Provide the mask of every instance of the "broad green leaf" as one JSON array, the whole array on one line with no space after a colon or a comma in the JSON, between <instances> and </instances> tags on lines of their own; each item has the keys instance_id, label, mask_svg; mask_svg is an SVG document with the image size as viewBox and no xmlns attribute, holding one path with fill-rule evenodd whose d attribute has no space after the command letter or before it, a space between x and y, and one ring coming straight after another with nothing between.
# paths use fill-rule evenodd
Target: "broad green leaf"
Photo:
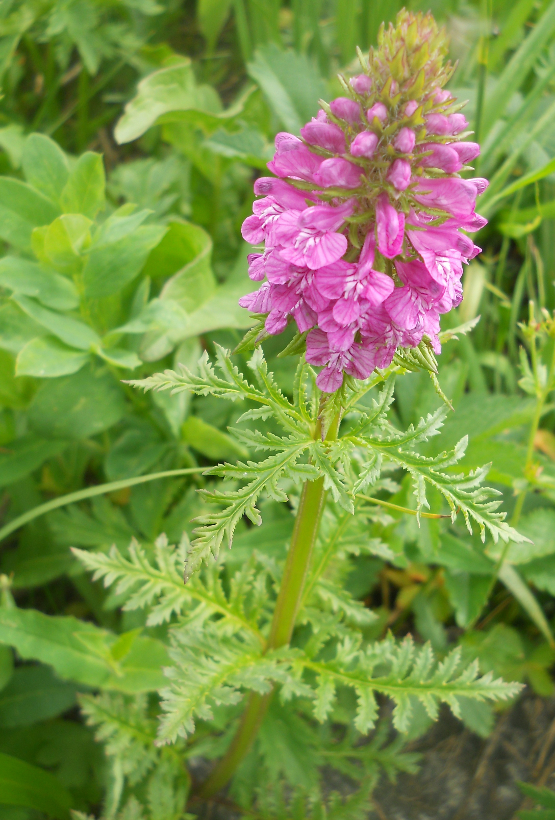
<instances>
[{"instance_id":1,"label":"broad green leaf","mask_svg":"<svg viewBox=\"0 0 555 820\"><path fill-rule=\"evenodd\" d=\"M4 753L0 753L0 804L5 804L30 808L43 813L58 820L69 820L71 806L73 802L71 796L59 780L47 771Z\"/></svg>"},{"instance_id":2,"label":"broad green leaf","mask_svg":"<svg viewBox=\"0 0 555 820\"><path fill-rule=\"evenodd\" d=\"M555 555L547 555L547 556L533 560L525 564L519 565L519 570L527 581L533 584L537 589L548 592L550 595L555 596Z\"/></svg>"},{"instance_id":3,"label":"broad green leaf","mask_svg":"<svg viewBox=\"0 0 555 820\"><path fill-rule=\"evenodd\" d=\"M295 134L299 134L300 128L318 112L318 100L326 96L326 87L315 66L307 56L290 51L284 51L272 43L258 49L253 60L248 66L248 73L260 86L270 107L275 113L285 129ZM302 82L298 81L302 76Z\"/></svg>"},{"instance_id":4,"label":"broad green leaf","mask_svg":"<svg viewBox=\"0 0 555 820\"><path fill-rule=\"evenodd\" d=\"M91 152L87 152L80 156L71 173L60 195L60 202L64 212L68 214L82 214L93 219L105 204L105 175L102 155Z\"/></svg>"},{"instance_id":5,"label":"broad green leaf","mask_svg":"<svg viewBox=\"0 0 555 820\"><path fill-rule=\"evenodd\" d=\"M10 353L4 350L0 350L0 406L7 408L25 408L29 403L33 395L35 386L30 379L22 378L15 375L15 359ZM9 439L10 441L14 438L10 435Z\"/></svg>"},{"instance_id":6,"label":"broad green leaf","mask_svg":"<svg viewBox=\"0 0 555 820\"><path fill-rule=\"evenodd\" d=\"M166 271L170 264L175 264L179 253L181 257L180 262L173 275L165 284L161 293L161 298L173 300L182 306L188 313L192 313L211 297L216 289L216 283L211 267L212 241L209 235L200 227L187 223L172 223L171 236L166 248L170 250L171 256L165 260ZM164 248L156 248L154 263L161 255L164 266ZM149 257L149 266L153 264Z\"/></svg>"},{"instance_id":7,"label":"broad green leaf","mask_svg":"<svg viewBox=\"0 0 555 820\"><path fill-rule=\"evenodd\" d=\"M36 133L28 136L24 144L22 159L23 171L27 182L54 202L59 202L60 196L69 176L69 164L66 156L57 143L44 134Z\"/></svg>"},{"instance_id":8,"label":"broad green leaf","mask_svg":"<svg viewBox=\"0 0 555 820\"><path fill-rule=\"evenodd\" d=\"M169 115L165 121L172 121L173 111L180 115L186 112L199 113L201 122L218 122L217 114L221 114L221 105L218 95L211 86L197 86L191 62L187 57L179 64L160 69L149 75L139 83L136 96L125 106L125 110L116 127L115 134L116 141L121 144L135 140L153 126L162 115Z\"/></svg>"},{"instance_id":9,"label":"broad green leaf","mask_svg":"<svg viewBox=\"0 0 555 820\"><path fill-rule=\"evenodd\" d=\"M26 259L12 256L7 256L0 259L0 286L7 288L18 294L33 297L46 306L59 310L70 310L78 306L79 302L78 294L73 282L51 270L46 270L36 263Z\"/></svg>"},{"instance_id":10,"label":"broad green leaf","mask_svg":"<svg viewBox=\"0 0 555 820\"><path fill-rule=\"evenodd\" d=\"M253 128L246 127L236 132L230 133L220 128L205 142L205 146L215 153L228 158L239 160L262 170L266 170L266 164L273 156L273 146L267 142L261 133Z\"/></svg>"},{"instance_id":11,"label":"broad green leaf","mask_svg":"<svg viewBox=\"0 0 555 820\"><path fill-rule=\"evenodd\" d=\"M197 16L199 28L201 32L207 41L209 50L213 49L229 14L231 4L231 0L199 0L197 7Z\"/></svg>"},{"instance_id":12,"label":"broad green leaf","mask_svg":"<svg viewBox=\"0 0 555 820\"><path fill-rule=\"evenodd\" d=\"M445 585L455 612L456 623L461 627L466 627L478 617L487 600L490 591L491 581L491 576L482 576L454 570L446 570L445 575Z\"/></svg>"},{"instance_id":13,"label":"broad green leaf","mask_svg":"<svg viewBox=\"0 0 555 820\"><path fill-rule=\"evenodd\" d=\"M99 347L94 349L99 357L116 367L127 369L134 369L142 364L141 360L139 358L134 352L119 348L107 348Z\"/></svg>"},{"instance_id":14,"label":"broad green leaf","mask_svg":"<svg viewBox=\"0 0 555 820\"><path fill-rule=\"evenodd\" d=\"M526 783L518 783L520 790L526 795L534 800L538 804L547 808L555 809L555 794L552 790L545 788L538 788ZM519 816L523 815L521 812Z\"/></svg>"},{"instance_id":15,"label":"broad green leaf","mask_svg":"<svg viewBox=\"0 0 555 820\"><path fill-rule=\"evenodd\" d=\"M47 335L35 338L26 344L19 353L16 360L16 375L20 376L25 375L43 378L53 378L77 372L90 358L88 353L69 347L55 337Z\"/></svg>"},{"instance_id":16,"label":"broad green leaf","mask_svg":"<svg viewBox=\"0 0 555 820\"><path fill-rule=\"evenodd\" d=\"M471 541L459 538L448 532L440 535L440 547L437 553L431 560L454 571L492 577L495 569L495 563L481 551L475 548Z\"/></svg>"},{"instance_id":17,"label":"broad green leaf","mask_svg":"<svg viewBox=\"0 0 555 820\"><path fill-rule=\"evenodd\" d=\"M112 481L130 476L136 476L146 473L167 452L168 446L160 437L152 426L145 424L143 428L127 430L113 445L105 461L106 476Z\"/></svg>"},{"instance_id":18,"label":"broad green leaf","mask_svg":"<svg viewBox=\"0 0 555 820\"><path fill-rule=\"evenodd\" d=\"M165 646L157 640L139 635L136 630L119 636L73 617L49 616L33 609L0 609L0 640L14 647L23 658L37 660L50 665L61 678L68 679L91 686L117 690L130 693L152 691L161 687L166 682L161 667L168 665L169 660Z\"/></svg>"},{"instance_id":19,"label":"broad green leaf","mask_svg":"<svg viewBox=\"0 0 555 820\"><path fill-rule=\"evenodd\" d=\"M505 554L505 560L512 564L525 565L532 561L555 554L555 509L546 507L539 507L522 517L519 524L519 530L530 539L530 543L515 544L511 543L508 550ZM494 558L498 558L502 551L493 545L488 545L488 553Z\"/></svg>"},{"instance_id":20,"label":"broad green leaf","mask_svg":"<svg viewBox=\"0 0 555 820\"><path fill-rule=\"evenodd\" d=\"M0 692L2 691L11 679L14 669L13 651L10 647L0 644Z\"/></svg>"},{"instance_id":21,"label":"broad green leaf","mask_svg":"<svg viewBox=\"0 0 555 820\"><path fill-rule=\"evenodd\" d=\"M221 328L248 328L254 323L248 312L239 306L238 299L245 294L245 289L249 287L246 266L246 254L242 249L238 256L237 262L227 281L215 289L213 295L188 315L186 321L181 323L178 327L147 333L141 343L141 356L144 361L156 361L169 353L176 345L184 340ZM179 293L178 286L186 280L185 268L183 280L179 280L179 273L175 277L175 291ZM164 288L162 296L170 296L174 288L170 279L167 292ZM197 265L193 261L190 269L193 274ZM199 259L199 267L205 264Z\"/></svg>"},{"instance_id":22,"label":"broad green leaf","mask_svg":"<svg viewBox=\"0 0 555 820\"><path fill-rule=\"evenodd\" d=\"M45 329L31 318L12 302L8 302L0 307L0 348L5 351L16 354L31 340L36 337L46 333Z\"/></svg>"},{"instance_id":23,"label":"broad green leaf","mask_svg":"<svg viewBox=\"0 0 555 820\"><path fill-rule=\"evenodd\" d=\"M182 438L188 444L203 455L215 461L248 457L248 451L230 436L198 417L190 416L182 426Z\"/></svg>"},{"instance_id":24,"label":"broad green leaf","mask_svg":"<svg viewBox=\"0 0 555 820\"><path fill-rule=\"evenodd\" d=\"M39 541L36 534L38 530L34 528L21 539L17 550L10 550L4 555L2 563L2 571L12 578L12 588L16 590L43 587L51 581L69 572L75 563L66 543L59 543L57 539L55 541L48 538Z\"/></svg>"},{"instance_id":25,"label":"broad green leaf","mask_svg":"<svg viewBox=\"0 0 555 820\"><path fill-rule=\"evenodd\" d=\"M35 229L32 236L33 251L39 260L48 266L52 265L63 274L72 276L80 272L83 262L80 254L90 244L90 229L93 223L88 218L80 214L64 214L56 219L48 226Z\"/></svg>"},{"instance_id":26,"label":"broad green leaf","mask_svg":"<svg viewBox=\"0 0 555 820\"><path fill-rule=\"evenodd\" d=\"M8 156L10 162L14 169L19 169L21 162L25 139L25 135L22 127L17 124L11 124L0 129L0 148L4 150ZM0 53L3 51L0 45ZM0 63L3 61L0 56Z\"/></svg>"},{"instance_id":27,"label":"broad green leaf","mask_svg":"<svg viewBox=\"0 0 555 820\"><path fill-rule=\"evenodd\" d=\"M38 390L30 406L28 417L31 427L38 433L48 437L76 439L89 437L104 431L117 422L124 415L126 406L122 390L115 378L104 369L94 369L87 366L74 375L45 381Z\"/></svg>"},{"instance_id":28,"label":"broad green leaf","mask_svg":"<svg viewBox=\"0 0 555 820\"><path fill-rule=\"evenodd\" d=\"M94 330L81 321L46 308L30 297L18 296L13 299L25 313L67 345L82 350L90 350L92 346L99 344L100 340Z\"/></svg>"},{"instance_id":29,"label":"broad green leaf","mask_svg":"<svg viewBox=\"0 0 555 820\"><path fill-rule=\"evenodd\" d=\"M50 667L41 665L23 665L16 668L8 684L0 693L0 727L4 728L28 725L55 717L76 705L76 689L74 685L61 680L54 675Z\"/></svg>"},{"instance_id":30,"label":"broad green leaf","mask_svg":"<svg viewBox=\"0 0 555 820\"><path fill-rule=\"evenodd\" d=\"M83 273L83 278L86 294L89 298L98 299L115 294L132 281L139 273L144 265L149 254L158 244L168 229L162 225L150 225L135 227L137 221L145 219L149 212L138 214L122 218L101 228L91 247Z\"/></svg>"},{"instance_id":31,"label":"broad green leaf","mask_svg":"<svg viewBox=\"0 0 555 820\"><path fill-rule=\"evenodd\" d=\"M3 448L0 454L0 486L5 486L21 479L40 466L49 458L61 452L67 445L65 441L44 439L31 433L16 439Z\"/></svg>"},{"instance_id":32,"label":"broad green leaf","mask_svg":"<svg viewBox=\"0 0 555 820\"><path fill-rule=\"evenodd\" d=\"M0 238L12 245L27 252L31 251L31 235L34 228L50 224L59 214L59 209L51 200L29 185L16 179L0 177Z\"/></svg>"}]
</instances>

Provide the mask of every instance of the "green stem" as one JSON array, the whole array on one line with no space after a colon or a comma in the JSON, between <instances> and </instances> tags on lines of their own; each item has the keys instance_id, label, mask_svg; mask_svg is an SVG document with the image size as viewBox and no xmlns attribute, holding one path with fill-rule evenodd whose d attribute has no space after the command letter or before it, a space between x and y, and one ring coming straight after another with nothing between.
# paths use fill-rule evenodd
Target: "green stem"
<instances>
[{"instance_id":1,"label":"green stem","mask_svg":"<svg viewBox=\"0 0 555 820\"><path fill-rule=\"evenodd\" d=\"M125 488L159 479L203 472L204 468L199 467L166 471L129 478L90 487L59 497L33 508L16 518L0 529L0 542L14 531L40 516L58 508L96 496L118 491Z\"/></svg>"},{"instance_id":2,"label":"green stem","mask_svg":"<svg viewBox=\"0 0 555 820\"><path fill-rule=\"evenodd\" d=\"M290 548L287 557L281 585L276 604L266 648L266 652L289 644L299 610L305 583L325 501L324 479L320 478L315 481L307 481L304 485L295 522ZM225 755L216 765L210 776L200 788L198 794L203 798L210 798L226 785L249 750L263 721L272 696L271 692L265 695L254 693L250 695L237 731ZM339 421L338 417L328 433L327 440L336 438ZM319 435L319 426L315 435Z\"/></svg>"}]
</instances>

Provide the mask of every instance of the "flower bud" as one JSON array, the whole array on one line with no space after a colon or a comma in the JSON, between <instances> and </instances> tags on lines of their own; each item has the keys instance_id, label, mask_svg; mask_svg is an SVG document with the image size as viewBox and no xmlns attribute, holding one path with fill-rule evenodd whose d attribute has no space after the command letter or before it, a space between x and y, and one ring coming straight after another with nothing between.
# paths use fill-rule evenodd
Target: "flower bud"
<instances>
[{"instance_id":1,"label":"flower bud","mask_svg":"<svg viewBox=\"0 0 555 820\"><path fill-rule=\"evenodd\" d=\"M364 95L368 94L371 90L372 86L372 79L365 74L361 74L351 78L349 82L351 86L356 93L360 95Z\"/></svg>"},{"instance_id":2,"label":"flower bud","mask_svg":"<svg viewBox=\"0 0 555 820\"><path fill-rule=\"evenodd\" d=\"M449 173L457 173L462 167L462 163L456 150L450 145L446 145L438 143L428 143L420 146L420 149L425 152L432 152L428 155L419 159L419 164L423 167L437 168Z\"/></svg>"},{"instance_id":3,"label":"flower bud","mask_svg":"<svg viewBox=\"0 0 555 820\"><path fill-rule=\"evenodd\" d=\"M360 183L360 179L362 171L360 167L342 158L331 158L323 161L318 170L314 175L314 181L322 187L357 188Z\"/></svg>"},{"instance_id":4,"label":"flower bud","mask_svg":"<svg viewBox=\"0 0 555 820\"><path fill-rule=\"evenodd\" d=\"M385 105L380 102L376 102L367 112L367 119L371 124L376 116L380 122L383 123L387 120L388 111Z\"/></svg>"},{"instance_id":5,"label":"flower bud","mask_svg":"<svg viewBox=\"0 0 555 820\"><path fill-rule=\"evenodd\" d=\"M314 120L301 128L301 136L309 143L320 147L331 152L340 154L345 153L346 148L345 143L345 137L343 132L337 125Z\"/></svg>"},{"instance_id":6,"label":"flower bud","mask_svg":"<svg viewBox=\"0 0 555 820\"><path fill-rule=\"evenodd\" d=\"M404 191L410 183L411 177L411 168L410 163L403 159L396 159L391 165L387 174L387 180L399 191Z\"/></svg>"},{"instance_id":7,"label":"flower bud","mask_svg":"<svg viewBox=\"0 0 555 820\"><path fill-rule=\"evenodd\" d=\"M345 97L340 97L330 102L330 109L333 115L338 118L352 123L359 122L361 113L359 104L353 100Z\"/></svg>"},{"instance_id":8,"label":"flower bud","mask_svg":"<svg viewBox=\"0 0 555 820\"><path fill-rule=\"evenodd\" d=\"M350 149L351 156L371 158L375 151L379 141L378 136L372 132L368 131L363 131L357 135L351 144Z\"/></svg>"},{"instance_id":9,"label":"flower bud","mask_svg":"<svg viewBox=\"0 0 555 820\"><path fill-rule=\"evenodd\" d=\"M410 153L413 151L415 144L415 134L413 130L407 127L403 127L399 132L395 138L393 145L396 150L405 153Z\"/></svg>"}]
</instances>

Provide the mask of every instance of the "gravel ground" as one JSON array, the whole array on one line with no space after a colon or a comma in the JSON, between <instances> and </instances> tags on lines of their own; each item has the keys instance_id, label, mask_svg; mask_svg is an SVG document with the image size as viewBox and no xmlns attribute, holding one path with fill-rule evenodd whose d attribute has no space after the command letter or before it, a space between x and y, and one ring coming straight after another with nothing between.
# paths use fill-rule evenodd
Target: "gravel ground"
<instances>
[{"instance_id":1,"label":"gravel ground","mask_svg":"<svg viewBox=\"0 0 555 820\"><path fill-rule=\"evenodd\" d=\"M533 807L519 790L516 782L523 781L555 789L555 698L545 699L526 693L513 708L501 714L491 736L483 739L467 730L446 709L428 733L407 748L422 755L420 769L415 775L401 774L394 786L384 777L374 793L374 807L369 806L368 820L517 820L516 811ZM204 820L238 820L245 816L234 812L224 798L221 802L194 808Z\"/></svg>"}]
</instances>

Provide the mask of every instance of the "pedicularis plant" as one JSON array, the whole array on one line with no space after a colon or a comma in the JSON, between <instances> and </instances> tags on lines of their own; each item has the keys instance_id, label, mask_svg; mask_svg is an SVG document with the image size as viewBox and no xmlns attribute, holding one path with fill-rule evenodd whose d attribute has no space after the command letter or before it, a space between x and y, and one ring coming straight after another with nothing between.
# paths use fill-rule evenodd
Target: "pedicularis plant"
<instances>
[{"instance_id":1,"label":"pedicularis plant","mask_svg":"<svg viewBox=\"0 0 555 820\"><path fill-rule=\"evenodd\" d=\"M394 701L393 724L401 734L409 727L413 710L422 706L435 719L442 701L458 716L469 699L495 701L513 696L519 687L480 674L476 664L464 665L456 649L439 661L428 645L416 647L411 638L369 641L374 615L342 587L348 554L388 555L389 546L367 534L385 501L378 494L395 488L395 471L405 470L413 481L416 516L440 517L441 511L428 512L427 488L446 501L452 521L462 515L470 532L476 525L483 536L515 542L526 540L504 521L495 490L482 487L486 467L464 475L452 470L465 451L466 440L439 455L420 454L417 446L440 433L445 406L402 433L389 421L395 378L408 370L425 369L437 381L436 355L450 335L440 331L439 317L461 302L462 265L480 252L466 233L486 224L475 212L476 196L487 186L486 180L462 178L480 147L467 140L461 107L443 87L454 70L445 60L446 40L431 16L401 12L394 27L380 31L378 48L361 60L363 72L344 83L345 95L328 103L298 136L279 133L270 170L276 175L256 180L254 214L243 223L244 238L262 247L249 257L249 277L264 284L240 301L255 314L255 324L238 349L254 349L247 378L233 364L229 352L218 347L216 368L205 353L195 374L184 367L132 383L145 389L181 391L243 403L245 410L232 432L241 444L266 455L257 461L217 466L204 473L224 479L222 487L201 489L206 504L193 542L170 554L161 540L153 564L137 545L126 558L114 548L110 556L80 552L84 564L118 588L128 607L151 606L151 625L180 616L171 630L171 659L158 742L178 744L186 752L185 738L214 718L224 733L209 745L203 729L198 753L220 758L197 791L208 798L227 784L250 749L274 697L296 715L295 744L307 733L320 741L319 760L366 784L375 776L376 762L392 760L377 741L366 745L362 739L374 727L379 709L377 695ZM257 503L262 497L292 505L297 516L284 567L267 553L258 553L222 587L214 561L223 542L229 547L241 516L261 525ZM266 366L260 344L268 334L278 334L293 320L299 331L283 353L297 358L293 400L283 395ZM184 559L186 587L178 587L177 565ZM318 734L315 721L327 725Z\"/></svg>"}]
</instances>

